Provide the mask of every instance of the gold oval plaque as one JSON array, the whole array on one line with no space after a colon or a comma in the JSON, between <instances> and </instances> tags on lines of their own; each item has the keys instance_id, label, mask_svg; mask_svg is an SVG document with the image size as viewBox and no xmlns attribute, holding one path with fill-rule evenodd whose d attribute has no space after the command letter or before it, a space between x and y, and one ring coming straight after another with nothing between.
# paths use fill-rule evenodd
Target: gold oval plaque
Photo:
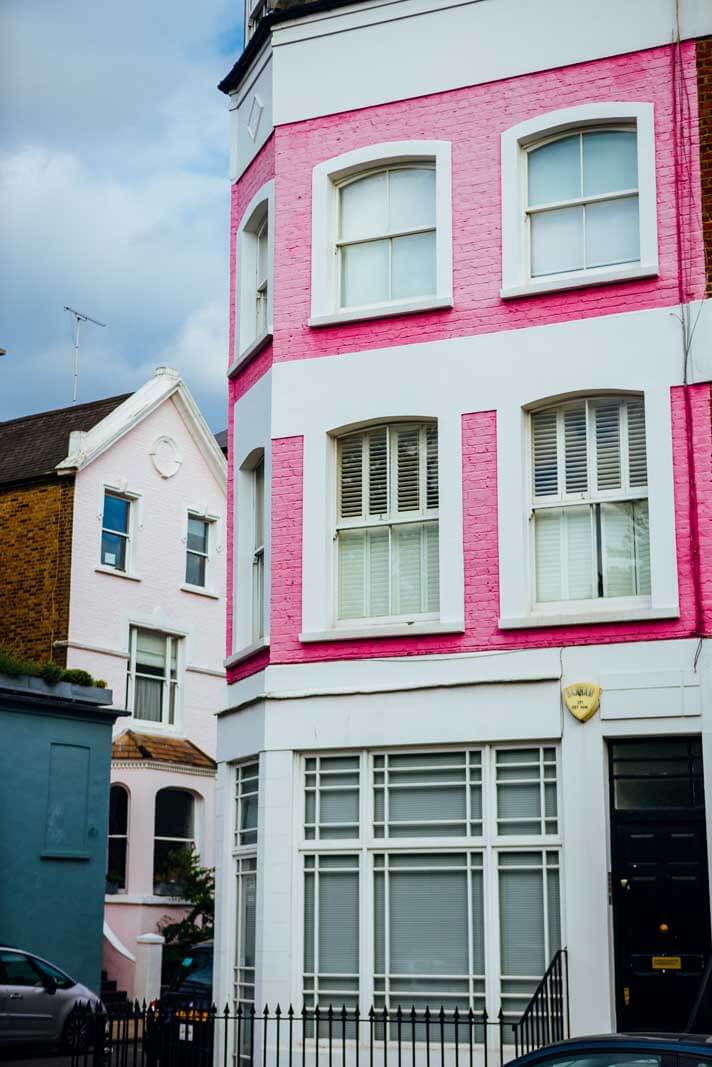
<instances>
[{"instance_id":1,"label":"gold oval plaque","mask_svg":"<svg viewBox=\"0 0 712 1067\"><path fill-rule=\"evenodd\" d=\"M584 723L594 715L600 705L601 687L593 683L581 682L571 684L563 688L563 697L565 705L571 713L579 722Z\"/></svg>"}]
</instances>

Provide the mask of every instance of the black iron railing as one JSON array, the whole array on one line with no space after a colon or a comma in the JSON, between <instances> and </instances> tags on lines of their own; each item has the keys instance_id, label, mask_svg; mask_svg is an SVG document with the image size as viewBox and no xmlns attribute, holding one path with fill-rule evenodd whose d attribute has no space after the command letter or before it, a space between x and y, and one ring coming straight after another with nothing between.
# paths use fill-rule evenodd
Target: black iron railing
<instances>
[{"instance_id":1,"label":"black iron railing","mask_svg":"<svg viewBox=\"0 0 712 1067\"><path fill-rule=\"evenodd\" d=\"M546 1045L565 1039L570 1034L568 983L568 968L567 949L561 948L555 955L533 994L521 1018L512 1025L514 1037L515 1055L519 1056Z\"/></svg>"},{"instance_id":2,"label":"black iron railing","mask_svg":"<svg viewBox=\"0 0 712 1067\"><path fill-rule=\"evenodd\" d=\"M418 1008L374 1009L362 1014L356 1007L335 1007L256 1011L253 1005L240 1005L233 1011L194 1004L154 1007L125 1004L104 1014L79 1005L76 1010L77 1045L71 1057L72 1067L495 1067L520 1054L568 1036L568 993L565 949L557 953L518 1022L500 1012L495 1017L471 1010Z\"/></svg>"}]
</instances>

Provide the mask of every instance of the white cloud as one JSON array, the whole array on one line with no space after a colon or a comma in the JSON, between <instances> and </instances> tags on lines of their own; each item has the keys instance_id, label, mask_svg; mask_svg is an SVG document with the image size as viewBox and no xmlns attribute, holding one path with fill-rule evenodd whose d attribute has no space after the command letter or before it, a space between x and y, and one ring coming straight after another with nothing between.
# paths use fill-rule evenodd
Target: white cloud
<instances>
[{"instance_id":1,"label":"white cloud","mask_svg":"<svg viewBox=\"0 0 712 1067\"><path fill-rule=\"evenodd\" d=\"M63 383L71 359L70 322L62 307L68 303L109 324L106 330L86 327L82 340L80 394L83 400L135 387L163 361L182 370L210 422L218 428L224 424L225 392L229 192L226 170L227 138L226 105L214 85L235 58L222 53L218 33L232 33L228 0L205 0L200 6L188 0L126 0L120 6L109 0L66 0L61 6L41 0L4 0L0 30L12 51L0 58L4 87L5 150L0 162L0 234L2 285L6 303L1 322L0 344L9 351L0 364L0 419L64 403Z\"/></svg>"}]
</instances>

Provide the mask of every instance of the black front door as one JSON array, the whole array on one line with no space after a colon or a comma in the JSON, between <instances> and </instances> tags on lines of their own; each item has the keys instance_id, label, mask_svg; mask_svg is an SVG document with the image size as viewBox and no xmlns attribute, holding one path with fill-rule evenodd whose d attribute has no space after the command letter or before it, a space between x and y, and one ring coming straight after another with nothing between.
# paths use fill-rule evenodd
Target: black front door
<instances>
[{"instance_id":1,"label":"black front door","mask_svg":"<svg viewBox=\"0 0 712 1067\"><path fill-rule=\"evenodd\" d=\"M710 915L701 746L699 738L667 738L617 741L610 744L610 768L612 828L612 897L614 921L617 1022L619 1030L680 1031L685 1025L699 988L710 951ZM697 1019L697 1027L712 1025L712 1019Z\"/></svg>"}]
</instances>

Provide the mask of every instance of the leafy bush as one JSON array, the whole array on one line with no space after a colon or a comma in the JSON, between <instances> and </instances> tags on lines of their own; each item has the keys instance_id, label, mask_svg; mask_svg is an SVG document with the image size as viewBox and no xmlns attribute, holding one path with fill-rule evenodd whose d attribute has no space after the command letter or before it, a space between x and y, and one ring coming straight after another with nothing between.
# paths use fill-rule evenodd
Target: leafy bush
<instances>
[{"instance_id":1,"label":"leafy bush","mask_svg":"<svg viewBox=\"0 0 712 1067\"><path fill-rule=\"evenodd\" d=\"M215 885L214 869L202 867L196 853L189 847L174 854L173 861L176 869L172 873L181 885L181 897L189 904L189 909L182 919L173 922L166 918L158 923L159 931L165 938L163 961L163 984L170 984L180 970L181 961L192 946L213 937L214 929Z\"/></svg>"},{"instance_id":2,"label":"leafy bush","mask_svg":"<svg viewBox=\"0 0 712 1067\"><path fill-rule=\"evenodd\" d=\"M62 672L62 680L76 685L85 686L94 686L94 679L86 670L80 669L69 669Z\"/></svg>"}]
</instances>

